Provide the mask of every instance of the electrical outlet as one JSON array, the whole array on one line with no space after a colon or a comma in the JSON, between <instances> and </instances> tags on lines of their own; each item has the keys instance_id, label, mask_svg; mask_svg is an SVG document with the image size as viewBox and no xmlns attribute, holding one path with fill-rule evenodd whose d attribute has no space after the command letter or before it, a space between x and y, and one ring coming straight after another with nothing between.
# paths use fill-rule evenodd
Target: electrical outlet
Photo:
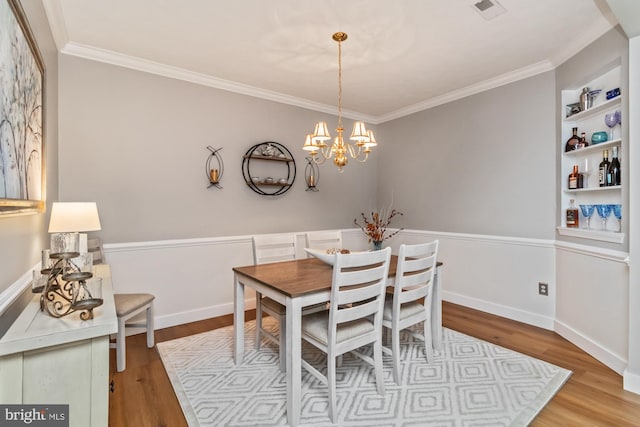
<instances>
[{"instance_id":1,"label":"electrical outlet","mask_svg":"<svg viewBox=\"0 0 640 427\"><path fill-rule=\"evenodd\" d=\"M538 289L539 295L548 296L548 283L540 282L538 284Z\"/></svg>"}]
</instances>

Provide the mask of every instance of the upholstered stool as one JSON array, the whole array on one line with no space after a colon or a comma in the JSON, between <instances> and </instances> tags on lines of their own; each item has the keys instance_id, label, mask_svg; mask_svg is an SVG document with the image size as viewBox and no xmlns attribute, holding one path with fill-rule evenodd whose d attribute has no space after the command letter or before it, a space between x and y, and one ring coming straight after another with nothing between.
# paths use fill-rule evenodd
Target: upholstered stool
<instances>
[{"instance_id":1,"label":"upholstered stool","mask_svg":"<svg viewBox=\"0 0 640 427\"><path fill-rule=\"evenodd\" d=\"M126 327L146 327L147 341L147 347L151 349L154 345L154 332L153 305L154 295L145 293L132 293L130 294L114 294L116 312L118 321L118 328L115 344L110 344L110 348L116 348L116 364L118 373L124 371L126 367L126 335L125 331ZM146 319L142 312L146 310Z\"/></svg>"}]
</instances>

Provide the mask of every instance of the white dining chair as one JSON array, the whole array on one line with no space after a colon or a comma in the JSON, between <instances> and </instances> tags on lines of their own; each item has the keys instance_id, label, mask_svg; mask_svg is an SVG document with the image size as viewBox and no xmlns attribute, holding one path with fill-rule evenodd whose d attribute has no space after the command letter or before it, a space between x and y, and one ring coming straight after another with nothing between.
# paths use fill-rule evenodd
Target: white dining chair
<instances>
[{"instance_id":1,"label":"white dining chair","mask_svg":"<svg viewBox=\"0 0 640 427\"><path fill-rule=\"evenodd\" d=\"M261 293L256 292L256 334L255 349L260 349L262 336L277 345L279 349L280 369L284 372L286 368L286 307L268 297L262 297ZM273 234L269 235L253 235L254 264L259 264L295 260L297 252L297 240L295 234ZM263 328L263 312L278 320L278 336ZM303 308L302 315L308 314L326 309L326 304L320 303Z\"/></svg>"},{"instance_id":2,"label":"white dining chair","mask_svg":"<svg viewBox=\"0 0 640 427\"><path fill-rule=\"evenodd\" d=\"M285 350L286 348L286 308L281 304L267 297L262 297L261 293L256 292L256 334L255 349L260 349L262 336L279 346L280 369L285 372L286 362ZM295 234L271 234L269 235L257 235L253 236L253 242L254 264L260 264L292 260L296 259L297 247L297 242ZM263 328L262 317L264 312L278 320L279 331L278 336Z\"/></svg>"},{"instance_id":3,"label":"white dining chair","mask_svg":"<svg viewBox=\"0 0 640 427\"><path fill-rule=\"evenodd\" d=\"M330 417L332 422L336 423L337 412L336 401L336 358L350 352L374 366L377 391L380 395L384 394L384 384L382 358L382 313L391 252L390 247L383 250L353 254L337 254L334 266L329 310L307 315L302 318L301 331L303 339L327 354L327 376L303 359L300 364L310 373L328 386ZM355 350L369 344L373 344L373 358Z\"/></svg>"},{"instance_id":4,"label":"white dining chair","mask_svg":"<svg viewBox=\"0 0 640 427\"><path fill-rule=\"evenodd\" d=\"M400 331L407 329L405 332L411 336L424 340L425 356L428 363L432 363L433 357L431 326L431 312L433 292L432 290L437 261L438 239L430 243L411 245L401 244L399 248L397 266L393 294L388 294L384 307L382 324L391 334L391 349L383 346L383 351L392 356L393 364L393 377L396 384L400 385ZM419 323L423 323L423 333L421 334L407 328Z\"/></svg>"},{"instance_id":5,"label":"white dining chair","mask_svg":"<svg viewBox=\"0 0 640 427\"><path fill-rule=\"evenodd\" d=\"M149 293L114 293L114 298L118 327L115 343L110 343L109 347L116 350L116 368L117 372L123 372L126 368L126 328L146 328L147 348L153 348L155 340L154 335L154 324L153 303L155 296ZM87 240L87 251L92 254L93 260L93 264L97 265L105 263L104 253L102 245L101 239L97 238L92 238ZM110 277L110 269L108 265L104 265L102 271L107 271Z\"/></svg>"},{"instance_id":6,"label":"white dining chair","mask_svg":"<svg viewBox=\"0 0 640 427\"><path fill-rule=\"evenodd\" d=\"M306 236L306 248L318 249L343 248L342 243L342 235L341 231L337 230L338 231L321 231L307 232L305 238ZM312 257L311 254L307 256Z\"/></svg>"}]
</instances>

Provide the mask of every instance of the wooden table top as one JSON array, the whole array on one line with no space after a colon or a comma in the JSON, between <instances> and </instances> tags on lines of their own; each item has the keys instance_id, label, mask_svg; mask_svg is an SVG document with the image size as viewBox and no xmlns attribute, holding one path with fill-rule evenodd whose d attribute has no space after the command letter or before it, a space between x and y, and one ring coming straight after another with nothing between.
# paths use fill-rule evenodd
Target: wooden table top
<instances>
[{"instance_id":1,"label":"wooden table top","mask_svg":"<svg viewBox=\"0 0 640 427\"><path fill-rule=\"evenodd\" d=\"M249 277L264 285L275 289L290 297L298 297L307 294L330 289L332 284L333 267L315 258L306 258L297 260L239 267L234 267L233 272ZM390 266L389 277L394 277L396 272L397 256L392 254Z\"/></svg>"},{"instance_id":2,"label":"wooden table top","mask_svg":"<svg viewBox=\"0 0 640 427\"><path fill-rule=\"evenodd\" d=\"M303 295L331 289L333 267L315 258L306 258L297 260L239 267L234 267L233 271L239 274L250 278L264 285L277 290L289 297L298 297ZM392 255L389 270L389 277L395 277L397 264L397 255ZM437 266L441 266L443 262L437 262Z\"/></svg>"}]
</instances>

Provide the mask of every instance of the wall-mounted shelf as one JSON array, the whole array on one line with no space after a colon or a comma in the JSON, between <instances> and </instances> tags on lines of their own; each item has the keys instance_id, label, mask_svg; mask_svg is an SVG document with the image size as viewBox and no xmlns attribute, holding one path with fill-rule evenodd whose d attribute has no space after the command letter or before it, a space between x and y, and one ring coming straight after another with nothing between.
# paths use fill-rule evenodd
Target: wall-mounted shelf
<instances>
[{"instance_id":1,"label":"wall-mounted shelf","mask_svg":"<svg viewBox=\"0 0 640 427\"><path fill-rule=\"evenodd\" d=\"M621 105L621 95L603 102L593 107L588 109L564 118L565 121L572 122L577 122L588 119L609 109Z\"/></svg>"},{"instance_id":2,"label":"wall-mounted shelf","mask_svg":"<svg viewBox=\"0 0 640 427\"><path fill-rule=\"evenodd\" d=\"M566 193L578 193L591 192L612 191L618 191L622 189L622 185L615 185L617 186L597 187L590 188L572 189L564 189L563 191Z\"/></svg>"},{"instance_id":3,"label":"wall-mounted shelf","mask_svg":"<svg viewBox=\"0 0 640 427\"><path fill-rule=\"evenodd\" d=\"M596 144L592 144L587 147L565 152L564 151L563 155L569 157L578 157L586 155L616 146L620 146L622 141L620 137L612 140L601 143Z\"/></svg>"},{"instance_id":4,"label":"wall-mounted shelf","mask_svg":"<svg viewBox=\"0 0 640 427\"><path fill-rule=\"evenodd\" d=\"M242 169L245 182L253 191L261 195L268 196L277 196L282 194L289 190L292 186L296 176L296 164L290 151L286 147L276 142L268 141L252 146L243 157L243 162Z\"/></svg>"},{"instance_id":5,"label":"wall-mounted shelf","mask_svg":"<svg viewBox=\"0 0 640 427\"><path fill-rule=\"evenodd\" d=\"M625 233L611 231L587 229L583 228L573 228L561 226L556 228L560 235L567 236L614 243L624 243ZM597 216L590 221L601 221Z\"/></svg>"}]
</instances>

